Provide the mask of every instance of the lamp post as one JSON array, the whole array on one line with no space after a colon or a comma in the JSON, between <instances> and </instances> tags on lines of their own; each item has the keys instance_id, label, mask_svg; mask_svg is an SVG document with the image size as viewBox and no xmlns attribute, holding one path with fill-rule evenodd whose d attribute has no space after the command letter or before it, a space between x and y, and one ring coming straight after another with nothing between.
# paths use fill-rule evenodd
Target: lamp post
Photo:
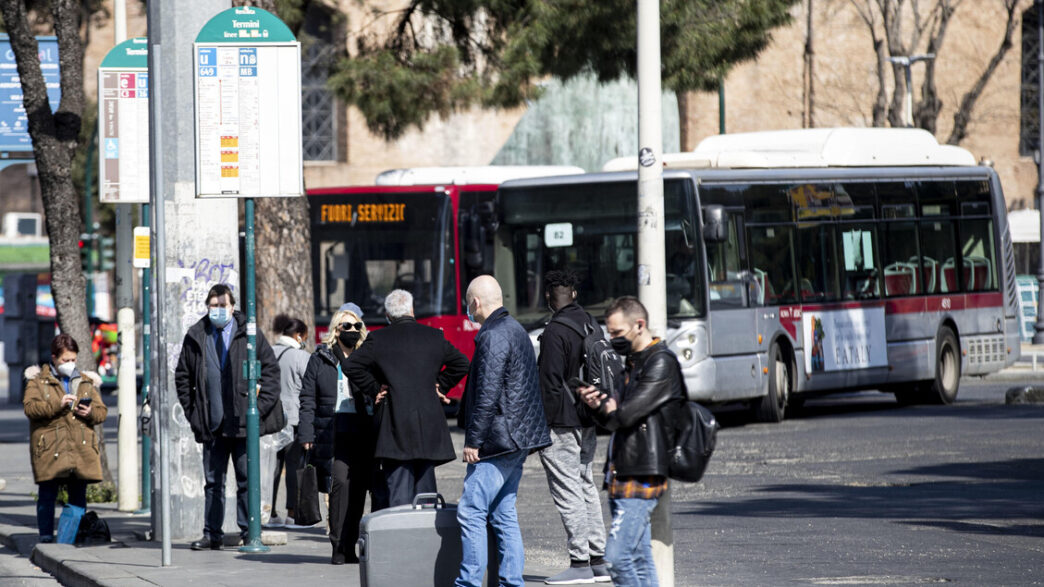
<instances>
[{"instance_id":1,"label":"lamp post","mask_svg":"<svg viewBox=\"0 0 1044 587\"><path fill-rule=\"evenodd\" d=\"M904 125L907 127L913 127L912 109L912 87L911 68L912 64L922 61L927 61L936 58L934 53L916 55L888 57L887 59L894 64L904 67L906 89L904 103Z\"/></svg>"},{"instance_id":2,"label":"lamp post","mask_svg":"<svg viewBox=\"0 0 1044 587\"><path fill-rule=\"evenodd\" d=\"M1040 223L1041 229L1038 243L1039 255L1037 275L1038 283L1037 310L1037 320L1034 327L1035 333L1032 340L1033 344L1044 344L1044 318L1042 293L1044 293L1044 161L1042 161L1042 147L1044 147L1044 2L1036 0L1035 5L1037 12L1037 32L1038 36L1037 59L1038 139L1037 143L1036 160L1038 168L1038 183L1036 191L1038 212L1040 216Z\"/></svg>"}]
</instances>

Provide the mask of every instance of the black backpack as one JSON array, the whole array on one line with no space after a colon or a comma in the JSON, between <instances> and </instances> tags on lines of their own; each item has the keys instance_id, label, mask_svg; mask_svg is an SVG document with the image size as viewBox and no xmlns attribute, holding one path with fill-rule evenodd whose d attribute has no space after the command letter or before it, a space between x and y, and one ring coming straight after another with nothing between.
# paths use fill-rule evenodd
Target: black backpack
<instances>
[{"instance_id":1,"label":"black backpack","mask_svg":"<svg viewBox=\"0 0 1044 587\"><path fill-rule=\"evenodd\" d=\"M668 476L672 479L685 482L697 482L701 480L716 445L716 434L719 426L712 412L698 403L691 401L680 402L673 424L674 440L670 448Z\"/></svg>"},{"instance_id":2,"label":"black backpack","mask_svg":"<svg viewBox=\"0 0 1044 587\"><path fill-rule=\"evenodd\" d=\"M96 511L88 511L82 516L75 540L75 545L94 545L107 543L111 541L111 534L107 523L97 515Z\"/></svg>"},{"instance_id":3,"label":"black backpack","mask_svg":"<svg viewBox=\"0 0 1044 587\"><path fill-rule=\"evenodd\" d=\"M612 348L605 336L601 327L593 317L587 314L587 323L581 324L563 316L557 316L551 321L563 324L581 336L583 353L581 363L580 378L600 389L611 397L617 397L620 390L619 386L624 367L623 360Z\"/></svg>"}]
</instances>

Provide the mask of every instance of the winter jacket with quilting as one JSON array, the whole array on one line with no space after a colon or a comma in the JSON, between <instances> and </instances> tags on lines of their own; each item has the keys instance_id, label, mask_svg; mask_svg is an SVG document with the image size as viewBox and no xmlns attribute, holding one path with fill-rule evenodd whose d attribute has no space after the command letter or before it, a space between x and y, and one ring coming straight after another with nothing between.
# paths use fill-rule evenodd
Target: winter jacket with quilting
<instances>
[{"instance_id":1,"label":"winter jacket with quilting","mask_svg":"<svg viewBox=\"0 0 1044 587\"><path fill-rule=\"evenodd\" d=\"M211 441L215 435L210 429L209 397L207 387L206 344L214 345L213 330L209 317L205 316L190 327L183 340L182 347L175 373L175 385L178 398L197 442L203 443ZM280 368L271 347L263 334L257 333L256 338L257 349L256 356L261 365L257 406L261 418L260 427L261 435L277 432L282 426L276 427L273 409L283 410L280 400ZM225 414L225 418L234 417L237 421L235 438L246 438L246 422L248 381L243 372L243 365L247 358L246 316L237 310L234 315L237 324L230 341L227 359L234 392L233 414ZM217 432L224 432L223 423Z\"/></svg>"},{"instance_id":2,"label":"winter jacket with quilting","mask_svg":"<svg viewBox=\"0 0 1044 587\"><path fill-rule=\"evenodd\" d=\"M342 374L347 378L344 372L347 360L343 359L339 348L335 353L333 349L325 344L320 344L310 358L303 377L300 398L300 418L298 428L298 442L302 444L311 443L315 444L309 459L316 462L323 462L333 458L336 435L335 420L338 393L337 386L337 366L339 362L342 366ZM350 390L356 406L365 406L365 397L352 385Z\"/></svg>"},{"instance_id":3,"label":"winter jacket with quilting","mask_svg":"<svg viewBox=\"0 0 1044 587\"><path fill-rule=\"evenodd\" d=\"M498 308L486 319L475 338L475 349L463 398L463 414L462 423L466 430L465 447L478 448L480 458L484 459L519 450L534 451L550 445L551 441L542 400L535 354L528 333L504 308Z\"/></svg>"},{"instance_id":4,"label":"winter jacket with quilting","mask_svg":"<svg viewBox=\"0 0 1044 587\"><path fill-rule=\"evenodd\" d=\"M626 384L621 392L617 409L607 415L603 408L596 411L595 418L604 427L614 432L609 459L614 464L617 476L668 475L669 449L674 422L684 404L686 393L677 358L665 343L657 341L645 349L628 357L626 363Z\"/></svg>"},{"instance_id":5,"label":"winter jacket with quilting","mask_svg":"<svg viewBox=\"0 0 1044 587\"><path fill-rule=\"evenodd\" d=\"M102 481L103 475L100 461L98 441L93 427L104 422L107 416L107 409L98 391L101 380L95 373L85 373L70 380L69 389L78 399L91 397L91 408L87 419L76 415L71 408L61 405L65 390L61 382L52 371L50 365L46 364L40 367L30 367L23 373L26 380L23 401L24 411L30 421L30 441L31 463L35 482L40 483L56 479L74 478L92 482Z\"/></svg>"}]
</instances>

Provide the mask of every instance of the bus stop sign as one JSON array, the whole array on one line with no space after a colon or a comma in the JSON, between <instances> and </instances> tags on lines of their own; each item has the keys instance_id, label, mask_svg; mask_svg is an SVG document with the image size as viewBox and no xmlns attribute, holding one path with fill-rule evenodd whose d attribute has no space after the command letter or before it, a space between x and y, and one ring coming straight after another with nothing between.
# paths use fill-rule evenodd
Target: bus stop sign
<instances>
[{"instance_id":1,"label":"bus stop sign","mask_svg":"<svg viewBox=\"0 0 1044 587\"><path fill-rule=\"evenodd\" d=\"M147 62L147 38L139 37L126 40L109 51L98 69L98 137L101 154L99 158L100 199L101 203L148 203L150 194L149 127L149 78Z\"/></svg>"},{"instance_id":2,"label":"bus stop sign","mask_svg":"<svg viewBox=\"0 0 1044 587\"><path fill-rule=\"evenodd\" d=\"M201 30L194 44L195 70L194 74L196 159L196 197L234 197L243 198L303 195L302 153L300 44L282 21L264 9L239 7L226 10L213 17Z\"/></svg>"}]
</instances>

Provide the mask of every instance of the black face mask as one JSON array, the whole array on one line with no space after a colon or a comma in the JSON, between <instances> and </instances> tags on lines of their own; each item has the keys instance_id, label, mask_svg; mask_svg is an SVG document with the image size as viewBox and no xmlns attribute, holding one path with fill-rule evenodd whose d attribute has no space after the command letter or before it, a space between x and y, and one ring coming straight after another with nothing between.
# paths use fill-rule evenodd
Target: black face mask
<instances>
[{"instance_id":1,"label":"black face mask","mask_svg":"<svg viewBox=\"0 0 1044 587\"><path fill-rule=\"evenodd\" d=\"M343 331L338 334L338 341L346 347L353 350L361 337L361 333L356 331Z\"/></svg>"},{"instance_id":2,"label":"black face mask","mask_svg":"<svg viewBox=\"0 0 1044 587\"><path fill-rule=\"evenodd\" d=\"M625 357L632 352L632 344L626 337L618 336L609 340L610 344L614 351L622 357Z\"/></svg>"}]
</instances>

